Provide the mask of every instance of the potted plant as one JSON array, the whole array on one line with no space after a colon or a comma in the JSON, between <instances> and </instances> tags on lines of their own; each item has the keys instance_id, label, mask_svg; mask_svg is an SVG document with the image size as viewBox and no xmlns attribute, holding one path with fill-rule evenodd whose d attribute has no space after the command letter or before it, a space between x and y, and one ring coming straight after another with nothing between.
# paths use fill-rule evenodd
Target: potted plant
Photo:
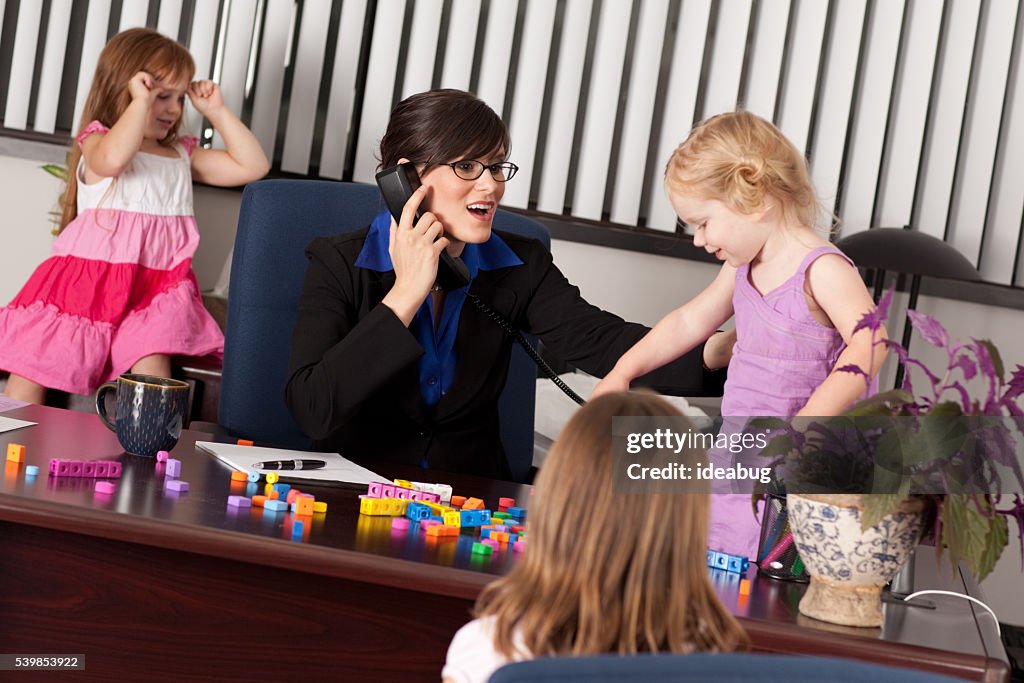
<instances>
[{"instance_id":1,"label":"potted plant","mask_svg":"<svg viewBox=\"0 0 1024 683\"><path fill-rule=\"evenodd\" d=\"M857 403L840 417L789 421L759 420L759 427L777 430L762 455L772 456L775 475L786 486L792 539L812 579L799 608L807 616L845 625L876 626L881 624L880 591L908 558L924 532L929 529L938 554L947 553L953 565L962 559L979 581L992 570L1009 540L1009 517L1015 519L1017 536L1024 536L1024 482L1018 445L1024 430L1024 414L1018 402L1024 390L1024 366L1019 366L1007 377L997 348L988 340L951 341L946 330L933 317L910 310L910 321L926 342L946 353L946 367L937 371L910 355L901 345L887 338L875 341L888 347L908 370L901 388L879 393ZM876 335L885 320L892 295L891 289L855 329L868 328ZM859 367L849 366L840 369L867 376ZM916 391L911 374L918 376Z\"/></svg>"}]
</instances>

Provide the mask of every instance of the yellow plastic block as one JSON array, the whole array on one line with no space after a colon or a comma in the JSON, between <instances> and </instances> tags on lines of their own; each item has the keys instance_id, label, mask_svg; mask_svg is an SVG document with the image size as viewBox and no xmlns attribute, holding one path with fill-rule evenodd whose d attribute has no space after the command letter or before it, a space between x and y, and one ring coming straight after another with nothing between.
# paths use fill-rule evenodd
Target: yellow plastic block
<instances>
[{"instance_id":1,"label":"yellow plastic block","mask_svg":"<svg viewBox=\"0 0 1024 683\"><path fill-rule=\"evenodd\" d=\"M24 461L24 457L26 449L27 448L23 445L15 443L9 443L7 450L7 455L6 459L9 461L20 463Z\"/></svg>"},{"instance_id":2,"label":"yellow plastic block","mask_svg":"<svg viewBox=\"0 0 1024 683\"><path fill-rule=\"evenodd\" d=\"M450 526L461 527L461 516L459 512L446 512L443 516L443 521L444 525Z\"/></svg>"},{"instance_id":3,"label":"yellow plastic block","mask_svg":"<svg viewBox=\"0 0 1024 683\"><path fill-rule=\"evenodd\" d=\"M277 472L271 472L266 475L266 480L268 484L273 484L278 482L279 476Z\"/></svg>"},{"instance_id":4,"label":"yellow plastic block","mask_svg":"<svg viewBox=\"0 0 1024 683\"><path fill-rule=\"evenodd\" d=\"M313 513L323 513L327 511L327 503L322 501L315 501L313 504Z\"/></svg>"},{"instance_id":5,"label":"yellow plastic block","mask_svg":"<svg viewBox=\"0 0 1024 683\"><path fill-rule=\"evenodd\" d=\"M413 487L412 482L402 479L395 479L394 484L401 487L406 488L412 489Z\"/></svg>"}]
</instances>

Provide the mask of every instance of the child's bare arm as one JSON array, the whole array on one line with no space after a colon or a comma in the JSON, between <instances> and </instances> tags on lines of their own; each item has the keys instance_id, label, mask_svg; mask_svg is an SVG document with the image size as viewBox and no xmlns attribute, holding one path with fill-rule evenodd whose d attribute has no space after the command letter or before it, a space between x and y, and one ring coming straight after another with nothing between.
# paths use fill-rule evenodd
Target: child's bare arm
<instances>
[{"instance_id":1,"label":"child's bare arm","mask_svg":"<svg viewBox=\"0 0 1024 683\"><path fill-rule=\"evenodd\" d=\"M693 299L667 315L646 335L621 357L614 368L595 388L593 396L614 391L627 390L632 380L676 359L705 340L733 315L732 300L736 270L732 266L724 265L712 283Z\"/></svg>"},{"instance_id":2,"label":"child's bare arm","mask_svg":"<svg viewBox=\"0 0 1024 683\"><path fill-rule=\"evenodd\" d=\"M140 71L133 76L128 85L132 101L121 116L107 132L90 135L83 141L82 152L85 163L85 180L90 184L107 177L115 177L123 173L139 150L142 143L150 107L160 90L159 85L150 74Z\"/></svg>"},{"instance_id":3,"label":"child's bare arm","mask_svg":"<svg viewBox=\"0 0 1024 683\"><path fill-rule=\"evenodd\" d=\"M263 177L271 167L256 137L224 103L219 86L211 81L196 81L189 86L188 95L198 112L210 121L225 141L226 150L210 150L198 148L193 151L191 161L192 177L202 182L219 186L234 186L243 185Z\"/></svg>"},{"instance_id":4,"label":"child's bare arm","mask_svg":"<svg viewBox=\"0 0 1024 683\"><path fill-rule=\"evenodd\" d=\"M855 364L872 377L878 373L887 353L883 346L872 344L872 330L864 328L854 334L853 330L864 314L874 310L875 306L858 272L838 255L826 255L817 260L807 274L815 300L829 318L847 345L829 376L813 393L798 415L805 416L829 416L841 414L866 391L865 377L856 373L837 371L842 367ZM877 341L885 338L887 333L884 327L873 333Z\"/></svg>"}]
</instances>

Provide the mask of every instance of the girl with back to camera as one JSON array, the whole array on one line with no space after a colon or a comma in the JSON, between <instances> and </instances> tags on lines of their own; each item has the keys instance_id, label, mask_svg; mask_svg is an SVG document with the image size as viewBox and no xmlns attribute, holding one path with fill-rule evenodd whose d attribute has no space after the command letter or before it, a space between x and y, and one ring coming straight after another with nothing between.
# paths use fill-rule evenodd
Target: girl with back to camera
<instances>
[{"instance_id":1,"label":"girl with back to camera","mask_svg":"<svg viewBox=\"0 0 1024 683\"><path fill-rule=\"evenodd\" d=\"M861 317L875 306L851 260L813 230L819 205L804 157L773 124L747 111L717 115L696 126L668 161L665 183L671 203L680 219L694 228L694 242L725 263L713 282L698 296L666 316L622 358L595 390L594 395L628 388L632 379L678 357L735 314L737 335L722 402L722 416L827 416L840 414L865 392L865 376L838 369L853 364L872 377L878 372L886 352L873 346L871 329L856 329ZM753 557L758 530L746 495L720 495L713 500L710 548Z\"/></svg>"},{"instance_id":2,"label":"girl with back to camera","mask_svg":"<svg viewBox=\"0 0 1024 683\"><path fill-rule=\"evenodd\" d=\"M11 303L0 311L0 367L11 372L5 394L17 399L41 404L47 387L83 394L127 371L169 377L171 354L198 356L223 353L223 335L203 306L191 261L199 239L193 215L191 180L222 186L238 186L262 177L270 166L256 138L224 104L219 87L211 81L191 81L196 67L184 46L150 29L137 28L116 34L102 50L83 112L80 132L72 146L60 233L50 257L39 266ZM226 151L198 148L196 138L179 136L185 96L224 138Z\"/></svg>"},{"instance_id":3,"label":"girl with back to camera","mask_svg":"<svg viewBox=\"0 0 1024 683\"><path fill-rule=\"evenodd\" d=\"M749 637L716 596L707 574L705 546L708 517L708 495L696 493L613 493L612 417L684 417L674 406L655 394L619 392L597 398L576 412L557 440L539 474L528 517L529 547L508 575L486 586L477 602L476 619L461 628L450 645L442 678L454 682L486 681L497 668L511 661L548 656L578 656L602 654L721 652L749 649ZM654 451L649 462L638 456L636 462L656 467L679 456Z\"/></svg>"}]
</instances>

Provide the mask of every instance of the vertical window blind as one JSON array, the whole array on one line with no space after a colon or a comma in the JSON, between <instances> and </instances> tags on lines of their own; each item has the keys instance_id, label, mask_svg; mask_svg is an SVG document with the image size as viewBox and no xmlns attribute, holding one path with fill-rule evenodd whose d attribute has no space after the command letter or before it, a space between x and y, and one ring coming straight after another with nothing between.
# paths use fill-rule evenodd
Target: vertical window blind
<instances>
[{"instance_id":1,"label":"vertical window blind","mask_svg":"<svg viewBox=\"0 0 1024 683\"><path fill-rule=\"evenodd\" d=\"M0 134L36 134L64 142L75 131L99 51L111 35L131 26L150 26L184 43L196 58L197 76L217 79L228 103L250 125L279 172L369 183L376 168L375 149L392 107L406 95L436 86L473 90L507 120L514 140L510 156L523 170L506 192L505 205L556 215L673 232L677 224L662 189L661 175L668 157L696 121L740 106L771 119L806 153L823 203L841 218L843 235L875 227L909 227L945 240L978 266L986 280L1005 285L1024 285L1024 179L1013 171L1013 159L1024 158L1024 90L1021 79L1024 8L1018 0L282 0L0 0ZM223 144L191 109L185 125L211 147Z\"/></svg>"}]
</instances>

